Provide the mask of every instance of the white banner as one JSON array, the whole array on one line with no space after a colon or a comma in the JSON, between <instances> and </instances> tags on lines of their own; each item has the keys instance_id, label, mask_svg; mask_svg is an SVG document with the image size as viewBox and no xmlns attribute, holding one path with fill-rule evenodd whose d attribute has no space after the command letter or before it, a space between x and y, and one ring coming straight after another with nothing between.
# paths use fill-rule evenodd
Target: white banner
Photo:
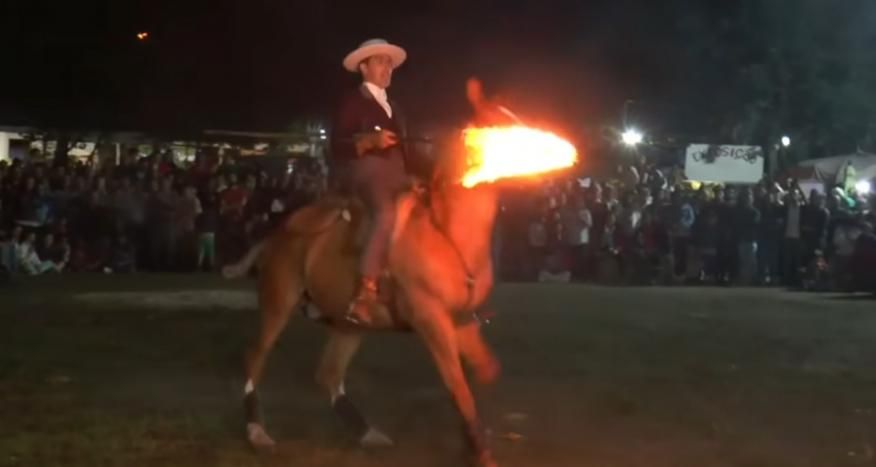
<instances>
[{"instance_id":1,"label":"white banner","mask_svg":"<svg viewBox=\"0 0 876 467\"><path fill-rule=\"evenodd\" d=\"M692 144L687 147L685 165L685 174L689 180L708 182L737 183L757 183L763 178L764 162L762 147L756 146L712 145L700 144Z\"/></svg>"}]
</instances>

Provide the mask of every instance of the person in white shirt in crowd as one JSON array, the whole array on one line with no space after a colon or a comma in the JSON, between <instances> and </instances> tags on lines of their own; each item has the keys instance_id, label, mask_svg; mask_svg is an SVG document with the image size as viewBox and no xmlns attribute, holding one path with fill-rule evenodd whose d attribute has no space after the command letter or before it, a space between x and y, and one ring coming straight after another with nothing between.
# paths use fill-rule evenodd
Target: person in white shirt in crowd
<instances>
[{"instance_id":1,"label":"person in white shirt in crowd","mask_svg":"<svg viewBox=\"0 0 876 467\"><path fill-rule=\"evenodd\" d=\"M621 233L626 239L631 239L640 227L644 208L647 201L641 197L638 193L628 193L620 206L618 220Z\"/></svg>"},{"instance_id":2,"label":"person in white shirt in crowd","mask_svg":"<svg viewBox=\"0 0 876 467\"><path fill-rule=\"evenodd\" d=\"M38 275L47 272L61 272L64 267L64 263L58 263L48 260L42 260L38 255L35 247L36 241L36 233L30 232L24 236L24 239L16 245L16 254L20 270L30 275Z\"/></svg>"},{"instance_id":3,"label":"person in white shirt in crowd","mask_svg":"<svg viewBox=\"0 0 876 467\"><path fill-rule=\"evenodd\" d=\"M783 276L786 285L798 285L800 278L800 270L802 266L802 246L800 225L801 215L801 206L804 202L802 194L798 188L788 192L786 196L786 203L783 248Z\"/></svg>"},{"instance_id":4,"label":"person in white shirt in crowd","mask_svg":"<svg viewBox=\"0 0 876 467\"><path fill-rule=\"evenodd\" d=\"M177 225L177 232L185 253L186 260L182 264L187 268L196 264L197 250L197 236L195 235L196 221L198 217L203 211L201 203L197 195L197 191L193 185L186 185L183 190L183 194L179 201L175 218Z\"/></svg>"},{"instance_id":5,"label":"person in white shirt in crowd","mask_svg":"<svg viewBox=\"0 0 876 467\"><path fill-rule=\"evenodd\" d=\"M590 253L590 230L593 225L592 216L584 201L583 196L575 195L567 199L565 204L560 209L560 215L563 240L567 250L566 256L571 266L572 276L577 279L583 279L586 272L584 268Z\"/></svg>"}]
</instances>

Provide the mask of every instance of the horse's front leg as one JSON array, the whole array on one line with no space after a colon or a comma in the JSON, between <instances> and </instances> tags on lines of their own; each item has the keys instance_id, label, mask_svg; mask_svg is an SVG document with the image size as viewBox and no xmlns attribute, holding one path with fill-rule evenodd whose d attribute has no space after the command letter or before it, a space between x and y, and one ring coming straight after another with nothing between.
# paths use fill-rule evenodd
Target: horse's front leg
<instances>
[{"instance_id":1,"label":"horse's front leg","mask_svg":"<svg viewBox=\"0 0 876 467\"><path fill-rule=\"evenodd\" d=\"M455 404L464 422L466 440L474 456L475 465L479 467L493 467L497 466L487 445L484 432L479 419L475 402L464 373L460 358L460 349L455 329L446 310L437 301L424 303L415 303L413 312L419 316L415 321L414 327L424 340L437 366L443 381L451 393Z\"/></svg>"}]
</instances>

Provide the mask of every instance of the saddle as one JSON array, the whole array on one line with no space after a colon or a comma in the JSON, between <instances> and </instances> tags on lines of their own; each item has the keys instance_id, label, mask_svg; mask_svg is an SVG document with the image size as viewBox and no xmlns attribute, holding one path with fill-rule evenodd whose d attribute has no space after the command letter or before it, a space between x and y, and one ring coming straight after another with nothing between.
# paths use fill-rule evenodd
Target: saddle
<instances>
[{"instance_id":1,"label":"saddle","mask_svg":"<svg viewBox=\"0 0 876 467\"><path fill-rule=\"evenodd\" d=\"M350 264L356 264L365 247L372 219L363 201L356 196L346 193L331 193L310 207L313 211L309 215L310 219L306 219L302 216L295 224L300 225L304 222L308 223L316 236L323 230L335 229L337 222L346 224L340 240L336 239L331 248L339 248L342 254L357 259ZM428 203L428 194L421 186L401 193L396 201L396 223L390 242L393 243L401 235L410 216L416 206ZM378 285L380 302L386 306L388 314L395 326L395 330L410 330L409 326L401 321L398 316L398 311L394 305L396 301L396 283L390 270L386 269L380 276ZM322 313L310 302L310 298L305 291L305 305L301 310L308 319L331 325L343 325L335 316ZM357 277L356 273L351 272L349 277Z\"/></svg>"}]
</instances>

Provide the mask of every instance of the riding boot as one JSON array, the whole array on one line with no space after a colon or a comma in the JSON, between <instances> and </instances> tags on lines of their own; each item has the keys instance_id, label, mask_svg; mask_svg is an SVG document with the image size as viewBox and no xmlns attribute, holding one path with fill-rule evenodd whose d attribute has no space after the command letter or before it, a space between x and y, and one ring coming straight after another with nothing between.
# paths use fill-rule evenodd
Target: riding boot
<instances>
[{"instance_id":1,"label":"riding boot","mask_svg":"<svg viewBox=\"0 0 876 467\"><path fill-rule=\"evenodd\" d=\"M376 306L378 302L378 295L377 280L373 278L363 277L359 283L358 288L346 314L345 319L349 322L359 325L366 325L371 323L372 319L370 311L372 307Z\"/></svg>"}]
</instances>

